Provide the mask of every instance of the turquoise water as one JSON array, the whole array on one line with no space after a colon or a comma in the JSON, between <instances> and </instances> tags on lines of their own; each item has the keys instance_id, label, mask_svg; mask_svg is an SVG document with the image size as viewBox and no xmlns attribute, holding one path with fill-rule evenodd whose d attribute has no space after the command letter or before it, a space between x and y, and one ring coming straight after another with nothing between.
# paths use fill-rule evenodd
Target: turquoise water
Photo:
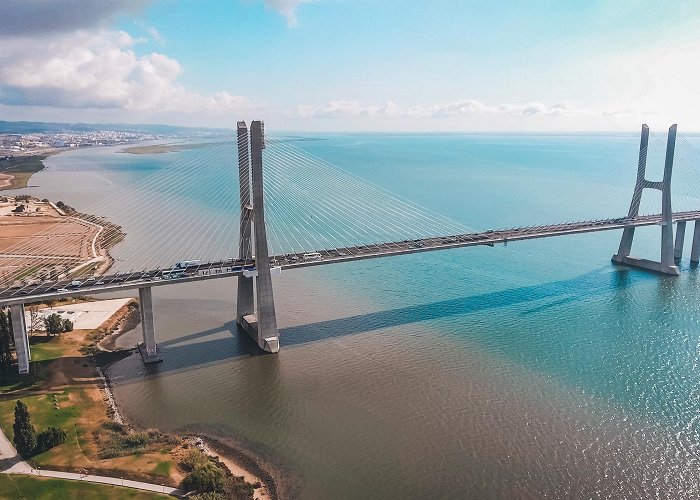
<instances>
[{"instance_id":1,"label":"turquoise water","mask_svg":"<svg viewBox=\"0 0 700 500\"><path fill-rule=\"evenodd\" d=\"M117 399L128 416L147 426L208 432L244 444L275 466L290 496L305 498L370 498L657 497L690 498L698 497L700 345L699 273L683 259L679 278L662 277L611 265L621 234L608 232L365 261L285 273L274 282L282 349L278 356L258 356L248 340L234 331L235 283L231 280L155 290L156 329L166 362L146 369L134 355L112 368ZM635 136L343 135L294 142L298 147L467 226L480 229L625 215L636 172L638 140ZM199 153L195 151L133 157L103 149L52 156L49 169L34 178L32 191L86 209L116 189L139 185L148 174ZM223 152L191 188L180 190L169 213L146 209L156 190L142 195L141 213L152 213L160 225L173 224L152 246L162 252L179 237L170 217L195 213L225 222L227 205L212 195L221 183L236 180ZM122 266L149 241L149 229L122 215L128 239L115 250ZM658 226L638 230L633 253L653 259L658 252ZM691 188L679 182L676 210L699 207ZM649 176L660 176L663 144L654 143ZM685 179L695 171L680 161L676 179ZM642 211L655 212L660 199L650 196ZM191 236L195 242L206 236L206 226ZM121 339L132 346L138 333ZM73 183L78 169L82 184Z\"/></svg>"}]
</instances>

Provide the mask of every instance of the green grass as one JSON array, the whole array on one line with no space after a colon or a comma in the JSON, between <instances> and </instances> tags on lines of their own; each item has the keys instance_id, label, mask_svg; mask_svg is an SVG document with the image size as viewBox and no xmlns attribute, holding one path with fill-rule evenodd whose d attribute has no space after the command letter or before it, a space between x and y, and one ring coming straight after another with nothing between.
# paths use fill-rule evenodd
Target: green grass
<instances>
[{"instance_id":1,"label":"green grass","mask_svg":"<svg viewBox=\"0 0 700 500\"><path fill-rule=\"evenodd\" d=\"M0 474L0 499L26 499L63 500L77 498L82 500L103 499L107 500L118 499L159 499L170 498L165 495L140 491L132 489L106 485L68 480L43 478L15 475Z\"/></svg>"},{"instance_id":2,"label":"green grass","mask_svg":"<svg viewBox=\"0 0 700 500\"><path fill-rule=\"evenodd\" d=\"M65 443L31 458L30 462L35 465L44 466L50 463L59 463L70 466L80 461L83 456L79 436L76 429L76 420L80 414L80 408L75 405L69 405L69 392L65 390L55 394L51 394L27 396L20 396L0 401L0 426L9 440L13 441L13 434L12 425L14 421L14 408L17 400L20 399L28 406L33 426L38 434L50 426L55 426L63 429L68 436ZM60 409L55 408L54 401L58 402Z\"/></svg>"},{"instance_id":3,"label":"green grass","mask_svg":"<svg viewBox=\"0 0 700 500\"><path fill-rule=\"evenodd\" d=\"M9 186L1 187L0 190L7 189L14 189L26 187L29 179L34 173L41 171L44 167L43 161L48 155L33 155L29 156L18 157L0 161L0 172L14 176L14 178Z\"/></svg>"},{"instance_id":4,"label":"green grass","mask_svg":"<svg viewBox=\"0 0 700 500\"><path fill-rule=\"evenodd\" d=\"M40 385L46 373L46 366L53 360L63 356L68 346L59 342L58 336L47 340L45 336L32 336L30 339L30 349L32 358L30 365L30 373L27 375L21 375L17 373L16 367L10 367L6 373L0 372L0 394L21 389L31 389Z\"/></svg>"},{"instance_id":5,"label":"green grass","mask_svg":"<svg viewBox=\"0 0 700 500\"><path fill-rule=\"evenodd\" d=\"M20 280L25 277L31 275L37 271L42 267L44 267L40 264L36 264L38 265L31 266L17 275L16 277L15 275L15 280Z\"/></svg>"},{"instance_id":6,"label":"green grass","mask_svg":"<svg viewBox=\"0 0 700 500\"><path fill-rule=\"evenodd\" d=\"M169 461L162 461L157 464L151 472L153 475L160 476L167 478L171 475L170 474L172 463Z\"/></svg>"},{"instance_id":7,"label":"green grass","mask_svg":"<svg viewBox=\"0 0 700 500\"><path fill-rule=\"evenodd\" d=\"M69 346L60 342L60 336L56 336L52 338L44 335L39 336L34 335L30 337L30 343L31 361L34 362L50 361L62 357Z\"/></svg>"}]
</instances>

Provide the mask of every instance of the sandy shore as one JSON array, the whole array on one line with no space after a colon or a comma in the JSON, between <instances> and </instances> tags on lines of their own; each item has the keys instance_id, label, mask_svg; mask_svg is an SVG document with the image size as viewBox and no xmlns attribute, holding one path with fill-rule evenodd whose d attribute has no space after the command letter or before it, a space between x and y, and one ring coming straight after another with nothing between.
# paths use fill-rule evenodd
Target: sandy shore
<instances>
[{"instance_id":1,"label":"sandy shore","mask_svg":"<svg viewBox=\"0 0 700 500\"><path fill-rule=\"evenodd\" d=\"M0 174L0 188L4 187L9 186L12 184L12 180L14 179L14 176L7 174Z\"/></svg>"}]
</instances>

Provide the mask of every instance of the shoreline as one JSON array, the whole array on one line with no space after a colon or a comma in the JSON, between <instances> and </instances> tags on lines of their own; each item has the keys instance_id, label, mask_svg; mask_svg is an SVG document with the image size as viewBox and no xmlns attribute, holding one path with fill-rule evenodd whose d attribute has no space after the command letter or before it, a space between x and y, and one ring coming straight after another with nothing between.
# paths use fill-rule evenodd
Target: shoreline
<instances>
[{"instance_id":1,"label":"shoreline","mask_svg":"<svg viewBox=\"0 0 700 500\"><path fill-rule=\"evenodd\" d=\"M221 462L233 476L244 477L245 481L252 484L259 482L262 486L256 489L253 499L262 499L279 500L281 491L280 485L273 474L252 451L239 445L233 446L225 443L219 438L206 433L197 433L187 432L182 434L175 432L164 432L157 430L163 434L180 437L191 442L208 456ZM109 368L114 361L109 361L101 365L94 355L92 359L102 386L100 390L105 392L108 418L133 430L143 430L145 427L126 418L120 408L112 387L112 383L109 374ZM117 353L130 351L132 356L135 348L131 349L101 350L105 353Z\"/></svg>"}]
</instances>

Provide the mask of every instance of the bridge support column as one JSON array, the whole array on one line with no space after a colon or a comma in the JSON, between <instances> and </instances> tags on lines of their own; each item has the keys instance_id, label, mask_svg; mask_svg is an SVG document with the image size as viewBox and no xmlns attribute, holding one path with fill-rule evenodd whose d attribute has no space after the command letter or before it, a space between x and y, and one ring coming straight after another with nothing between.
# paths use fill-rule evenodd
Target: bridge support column
<instances>
[{"instance_id":1,"label":"bridge support column","mask_svg":"<svg viewBox=\"0 0 700 500\"><path fill-rule=\"evenodd\" d=\"M29 374L29 362L31 357L29 343L28 334L26 329L25 312L24 304L15 304L10 306L11 320L17 360L19 374Z\"/></svg>"},{"instance_id":2,"label":"bridge support column","mask_svg":"<svg viewBox=\"0 0 700 500\"><path fill-rule=\"evenodd\" d=\"M696 220L694 226L694 230L692 244L690 261L696 264L700 262L700 220Z\"/></svg>"},{"instance_id":3,"label":"bridge support column","mask_svg":"<svg viewBox=\"0 0 700 500\"><path fill-rule=\"evenodd\" d=\"M638 216L642 193L644 188L658 189L662 192L661 257L659 262L642 259L630 256L634 233L634 227L624 228L618 252L612 257L613 262L671 275L680 275L679 270L674 261L674 250L673 225L671 199L671 180L677 127L675 124L669 128L663 180L659 182L646 181L645 176L649 130L646 124L642 128L637 176L634 192L627 217L633 218Z\"/></svg>"},{"instance_id":4,"label":"bridge support column","mask_svg":"<svg viewBox=\"0 0 700 500\"><path fill-rule=\"evenodd\" d=\"M279 352L279 334L277 328L273 289L271 279L269 253L267 242L264 209L262 158L262 151L264 147L263 126L260 121L252 121L250 129L250 143L253 233L253 239L255 251L255 297L258 309L253 313L245 314L237 320L240 325L256 342L261 349L267 352L274 353ZM241 125L239 122L239 135Z\"/></svg>"},{"instance_id":5,"label":"bridge support column","mask_svg":"<svg viewBox=\"0 0 700 500\"><path fill-rule=\"evenodd\" d=\"M674 260L678 261L682 259L683 248L684 244L684 240L686 225L686 220L677 222L675 238L674 253Z\"/></svg>"},{"instance_id":6,"label":"bridge support column","mask_svg":"<svg viewBox=\"0 0 700 500\"><path fill-rule=\"evenodd\" d=\"M143 342L138 344L138 347L144 363L148 364L164 361L156 343L153 311L151 287L144 287L139 289L140 312L143 337Z\"/></svg>"},{"instance_id":7,"label":"bridge support column","mask_svg":"<svg viewBox=\"0 0 700 500\"><path fill-rule=\"evenodd\" d=\"M238 259L244 261L252 261L252 219L253 211L250 199L250 187L251 183L250 174L249 141L248 130L245 122L238 122L237 127L240 204L240 222ZM241 275L237 279L237 304L236 319L240 325L244 316L254 313L254 278Z\"/></svg>"}]
</instances>

